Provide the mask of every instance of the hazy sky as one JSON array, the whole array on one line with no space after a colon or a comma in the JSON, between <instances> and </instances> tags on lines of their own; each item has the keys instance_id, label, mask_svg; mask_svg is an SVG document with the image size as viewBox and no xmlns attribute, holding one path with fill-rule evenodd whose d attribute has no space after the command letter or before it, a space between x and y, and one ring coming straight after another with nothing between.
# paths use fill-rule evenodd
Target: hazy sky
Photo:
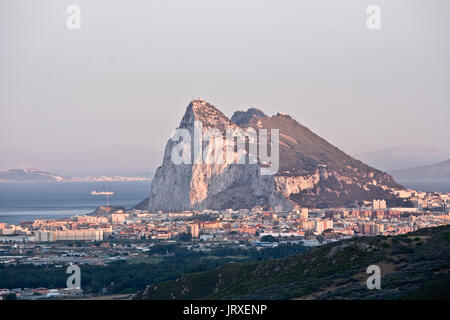
<instances>
[{"instance_id":1,"label":"hazy sky","mask_svg":"<svg viewBox=\"0 0 450 320\"><path fill-rule=\"evenodd\" d=\"M229 116L235 111L255 106L270 115L280 111L286 112L332 143L351 153L370 151L388 146L419 145L449 150L450 88L450 0L327 1L273 0L178 0L143 1L83 0L0 0L0 158L0 166L42 166L46 169L82 173L102 166L102 150L113 155L115 150L141 150L143 155L128 162L117 155L117 164L131 168L152 170L161 160L163 148L172 131L179 123L188 103L192 98L203 97ZM366 9L371 3L381 7L381 30L368 30ZM66 9L73 3L81 8L81 30L68 30ZM96 161L89 158L96 151ZM63 158L72 161L61 164Z\"/></svg>"}]
</instances>

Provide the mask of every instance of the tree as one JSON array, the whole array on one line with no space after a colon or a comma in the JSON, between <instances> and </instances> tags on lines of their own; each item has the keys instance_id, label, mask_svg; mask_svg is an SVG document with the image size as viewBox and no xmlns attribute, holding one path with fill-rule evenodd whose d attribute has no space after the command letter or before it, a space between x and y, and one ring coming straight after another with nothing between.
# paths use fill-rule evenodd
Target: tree
<instances>
[{"instance_id":1,"label":"tree","mask_svg":"<svg viewBox=\"0 0 450 320\"><path fill-rule=\"evenodd\" d=\"M10 293L5 296L5 300L17 300L17 297L15 293Z\"/></svg>"},{"instance_id":2,"label":"tree","mask_svg":"<svg viewBox=\"0 0 450 320\"><path fill-rule=\"evenodd\" d=\"M323 235L318 235L316 239L317 239L320 244L322 244L323 243L325 239Z\"/></svg>"},{"instance_id":3,"label":"tree","mask_svg":"<svg viewBox=\"0 0 450 320\"><path fill-rule=\"evenodd\" d=\"M270 235L266 235L262 237L261 236L261 241L264 242L278 242L278 241L274 236Z\"/></svg>"},{"instance_id":4,"label":"tree","mask_svg":"<svg viewBox=\"0 0 450 320\"><path fill-rule=\"evenodd\" d=\"M192 235L189 233L182 233L178 236L178 240L188 242L192 240Z\"/></svg>"}]
</instances>

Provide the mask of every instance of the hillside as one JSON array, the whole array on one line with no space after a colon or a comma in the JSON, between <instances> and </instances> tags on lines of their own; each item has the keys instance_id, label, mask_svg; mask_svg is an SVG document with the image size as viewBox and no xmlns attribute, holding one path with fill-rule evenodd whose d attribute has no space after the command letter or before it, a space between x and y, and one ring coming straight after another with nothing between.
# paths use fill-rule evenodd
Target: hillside
<instances>
[{"instance_id":1,"label":"hillside","mask_svg":"<svg viewBox=\"0 0 450 320\"><path fill-rule=\"evenodd\" d=\"M276 259L266 262L224 265L212 271L188 274L179 279L149 286L142 292L137 295L136 299L450 299L450 225L433 228L422 229L413 233L392 237L377 237L350 239L314 248L307 252L281 259ZM366 286L367 275L366 268L374 263L381 267L381 290L368 290Z\"/></svg>"},{"instance_id":2,"label":"hillside","mask_svg":"<svg viewBox=\"0 0 450 320\"><path fill-rule=\"evenodd\" d=\"M389 175L369 166L345 153L298 122L289 115L279 113L271 117L254 116L248 122L248 126L255 128L259 127L270 130L279 128L280 134L280 168L276 180L278 189L291 200L302 206L315 207L351 206L356 201L384 198L389 202L395 200L392 194L387 189L404 188Z\"/></svg>"},{"instance_id":3,"label":"hillside","mask_svg":"<svg viewBox=\"0 0 450 320\"><path fill-rule=\"evenodd\" d=\"M6 170L0 171L0 183L7 182L5 183L27 182L25 183L38 182L108 182L131 181L148 181L151 179L147 177L132 176L134 177L118 176L98 176L76 177L70 177L58 175L44 171L39 170L35 169L10 169Z\"/></svg>"},{"instance_id":4,"label":"hillside","mask_svg":"<svg viewBox=\"0 0 450 320\"><path fill-rule=\"evenodd\" d=\"M252 108L246 111L238 111L229 119L218 109L206 101L198 99L189 104L178 128L190 133L190 137L195 135L195 123L202 123L200 135L205 135L210 128L225 137L227 131L238 131L245 132L249 129L279 130L279 165L272 176L261 174L267 164L259 158L257 164L217 163L193 163L192 158L193 151L189 153L189 163L174 164L171 157L173 149L179 153L180 148L179 141L169 140L166 145L162 164L157 170L151 186L149 197L139 204L137 208L152 211L176 211L214 209L221 210L230 208L237 209L259 206L292 210L297 205L305 207L321 207L354 206L360 201L378 199L386 199L388 203L397 201L391 190L403 188L389 174L368 166L362 162L351 157L287 115L280 113L270 117L258 109ZM192 145L184 144L183 150L192 150ZM208 141L200 141L204 151ZM248 149L240 153L248 156Z\"/></svg>"},{"instance_id":5,"label":"hillside","mask_svg":"<svg viewBox=\"0 0 450 320\"><path fill-rule=\"evenodd\" d=\"M57 175L48 172L42 171L35 169L9 169L11 170L0 171L0 182L63 182L69 178Z\"/></svg>"}]
</instances>

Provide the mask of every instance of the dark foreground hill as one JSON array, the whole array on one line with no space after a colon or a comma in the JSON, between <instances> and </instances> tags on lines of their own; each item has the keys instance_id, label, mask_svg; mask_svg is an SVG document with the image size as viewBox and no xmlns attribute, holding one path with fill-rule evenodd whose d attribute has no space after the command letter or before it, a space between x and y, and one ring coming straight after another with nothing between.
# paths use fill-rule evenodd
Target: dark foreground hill
<instances>
[{"instance_id":1,"label":"dark foreground hill","mask_svg":"<svg viewBox=\"0 0 450 320\"><path fill-rule=\"evenodd\" d=\"M179 279L149 286L137 295L136 299L450 299L450 225L433 228L423 229L416 232L394 237L375 237L344 240L314 248L307 252L285 258L256 263L239 263L224 265L212 271L188 274ZM367 266L377 264L381 269L381 290L367 290L366 281L369 276L366 272Z\"/></svg>"}]
</instances>

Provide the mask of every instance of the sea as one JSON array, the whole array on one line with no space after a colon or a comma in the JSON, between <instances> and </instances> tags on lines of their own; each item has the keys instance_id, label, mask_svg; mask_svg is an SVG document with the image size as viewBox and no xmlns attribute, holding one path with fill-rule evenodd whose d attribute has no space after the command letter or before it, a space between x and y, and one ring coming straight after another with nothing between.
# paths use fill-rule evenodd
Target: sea
<instances>
[{"instance_id":1,"label":"sea","mask_svg":"<svg viewBox=\"0 0 450 320\"><path fill-rule=\"evenodd\" d=\"M5 222L9 224L20 224L21 222L32 221L39 219L57 219L90 213L98 207L106 204L106 196L89 194L94 190L99 191L113 191L115 194L109 197L109 204L131 208L147 197L150 189L150 181L134 181L132 182L98 182L60 183L56 182L40 183L0 183L0 223ZM450 192L450 182L435 183L407 182L403 182L403 186L419 190L429 192L437 191L440 192Z\"/></svg>"},{"instance_id":2,"label":"sea","mask_svg":"<svg viewBox=\"0 0 450 320\"><path fill-rule=\"evenodd\" d=\"M100 206L106 205L107 200L105 195L93 195L89 194L94 190L99 191L110 191L115 193L109 197L109 204L131 208L148 196L150 188L150 181L134 181L132 182L92 182L62 183L58 182L38 183L0 183L0 223L5 222L9 224L20 224L21 222L32 221L39 219L57 219L90 213Z\"/></svg>"},{"instance_id":3,"label":"sea","mask_svg":"<svg viewBox=\"0 0 450 320\"><path fill-rule=\"evenodd\" d=\"M450 181L444 181L434 182L436 181L431 182L425 181L427 182L421 181L405 181L397 180L400 184L407 188L408 188L419 191L428 192L433 192L450 193Z\"/></svg>"}]
</instances>

